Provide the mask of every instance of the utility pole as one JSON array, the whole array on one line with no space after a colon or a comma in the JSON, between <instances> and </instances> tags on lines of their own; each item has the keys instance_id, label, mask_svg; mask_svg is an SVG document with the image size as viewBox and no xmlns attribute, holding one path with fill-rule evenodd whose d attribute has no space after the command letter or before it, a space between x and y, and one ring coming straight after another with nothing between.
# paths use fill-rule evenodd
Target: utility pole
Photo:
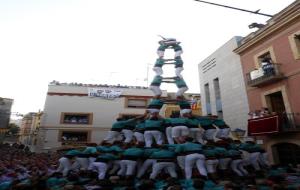
<instances>
[{"instance_id":1,"label":"utility pole","mask_svg":"<svg viewBox=\"0 0 300 190\"><path fill-rule=\"evenodd\" d=\"M246 12L247 12L260 15L269 17L273 17L273 15L266 14L262 13L259 13L260 9L256 10L257 11L252 11L244 9L234 7L220 4L209 2L201 0L195 0L195 1L208 4L222 7L232 9L241 11Z\"/></svg>"}]
</instances>

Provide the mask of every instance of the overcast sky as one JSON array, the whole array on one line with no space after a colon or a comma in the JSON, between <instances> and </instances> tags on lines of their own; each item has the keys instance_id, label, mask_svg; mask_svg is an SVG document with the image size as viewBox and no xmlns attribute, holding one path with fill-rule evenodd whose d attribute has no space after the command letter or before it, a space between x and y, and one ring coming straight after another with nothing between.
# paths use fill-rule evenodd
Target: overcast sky
<instances>
[{"instance_id":1,"label":"overcast sky","mask_svg":"<svg viewBox=\"0 0 300 190\"><path fill-rule=\"evenodd\" d=\"M252 22L264 23L270 18L200 3L192 0L0 0L0 97L13 98L14 102L13 111L23 113L43 109L48 83L53 80L57 80L61 82L75 82L82 83L136 85L147 86L147 64L149 69L149 83L153 77L152 65L157 57L156 52L160 38L156 35L162 35L166 37L173 37L180 41L184 51L182 56L185 69L182 73L190 89L188 92L199 93L200 89L197 64L234 36L245 36L255 30L247 28ZM208 0L212 2L230 5L255 11L260 8L262 13L275 14L294 1L292 0ZM162 89L166 89L170 91L177 91L173 84L162 85ZM166 75L171 76L175 70L169 66L164 68Z\"/></svg>"}]
</instances>

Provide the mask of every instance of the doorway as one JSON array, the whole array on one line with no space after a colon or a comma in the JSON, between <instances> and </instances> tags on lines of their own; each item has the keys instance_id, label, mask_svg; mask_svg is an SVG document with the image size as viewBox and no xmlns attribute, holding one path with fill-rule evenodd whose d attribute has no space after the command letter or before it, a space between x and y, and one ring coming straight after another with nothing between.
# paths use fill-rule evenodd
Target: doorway
<instances>
[{"instance_id":1,"label":"doorway","mask_svg":"<svg viewBox=\"0 0 300 190\"><path fill-rule=\"evenodd\" d=\"M292 165L300 164L300 146L296 145L298 144L288 143L280 143L272 146L273 154L274 157L276 161L277 162L282 165L283 165L294 164Z\"/></svg>"},{"instance_id":2,"label":"doorway","mask_svg":"<svg viewBox=\"0 0 300 190\"><path fill-rule=\"evenodd\" d=\"M286 111L284 101L282 94L282 92L281 91L277 91L279 92L272 93L265 96L266 98L266 100L268 107L269 108L271 112L275 112L279 114L285 113Z\"/></svg>"}]
</instances>

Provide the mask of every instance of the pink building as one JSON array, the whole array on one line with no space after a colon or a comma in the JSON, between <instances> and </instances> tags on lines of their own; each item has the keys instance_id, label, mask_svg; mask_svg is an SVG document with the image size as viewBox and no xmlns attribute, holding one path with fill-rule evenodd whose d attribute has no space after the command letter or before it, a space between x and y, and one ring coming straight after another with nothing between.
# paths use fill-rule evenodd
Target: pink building
<instances>
[{"instance_id":1,"label":"pink building","mask_svg":"<svg viewBox=\"0 0 300 190\"><path fill-rule=\"evenodd\" d=\"M244 38L240 46L233 51L241 56L241 60L250 110L253 111L268 108L274 115L264 120L260 119L252 122L248 129L249 134L257 137L255 138L266 147L272 157L273 163L293 163L295 164L300 162L300 68L300 1L296 1L270 19L265 26Z\"/></svg>"}]
</instances>

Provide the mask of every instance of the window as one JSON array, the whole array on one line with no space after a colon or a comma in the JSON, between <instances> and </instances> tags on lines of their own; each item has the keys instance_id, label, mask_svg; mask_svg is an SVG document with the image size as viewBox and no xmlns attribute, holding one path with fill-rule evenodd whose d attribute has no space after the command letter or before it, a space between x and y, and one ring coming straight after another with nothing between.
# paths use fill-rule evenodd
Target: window
<instances>
[{"instance_id":1,"label":"window","mask_svg":"<svg viewBox=\"0 0 300 190\"><path fill-rule=\"evenodd\" d=\"M64 124L81 124L85 125L92 124L92 113L62 113L61 119L61 123Z\"/></svg>"},{"instance_id":2,"label":"window","mask_svg":"<svg viewBox=\"0 0 300 190\"><path fill-rule=\"evenodd\" d=\"M258 69L262 67L262 64L261 64L264 59L266 59L270 60L271 63L276 63L276 59L273 48L272 46L260 52L254 56L255 66Z\"/></svg>"},{"instance_id":3,"label":"window","mask_svg":"<svg viewBox=\"0 0 300 190\"><path fill-rule=\"evenodd\" d=\"M204 88L205 92L205 98L206 106L206 110L207 114L211 114L211 110L210 99L209 84L207 84L209 83L205 84Z\"/></svg>"},{"instance_id":4,"label":"window","mask_svg":"<svg viewBox=\"0 0 300 190\"><path fill-rule=\"evenodd\" d=\"M221 111L222 113L222 106L221 95L220 88L219 79L217 78L213 80L215 94L216 104L216 110L217 112Z\"/></svg>"},{"instance_id":5,"label":"window","mask_svg":"<svg viewBox=\"0 0 300 190\"><path fill-rule=\"evenodd\" d=\"M147 99L138 99L128 98L126 102L126 107L131 108L146 108L147 106Z\"/></svg>"},{"instance_id":6,"label":"window","mask_svg":"<svg viewBox=\"0 0 300 190\"><path fill-rule=\"evenodd\" d=\"M297 32L289 36L290 45L295 59L300 59L300 31Z\"/></svg>"}]
</instances>

